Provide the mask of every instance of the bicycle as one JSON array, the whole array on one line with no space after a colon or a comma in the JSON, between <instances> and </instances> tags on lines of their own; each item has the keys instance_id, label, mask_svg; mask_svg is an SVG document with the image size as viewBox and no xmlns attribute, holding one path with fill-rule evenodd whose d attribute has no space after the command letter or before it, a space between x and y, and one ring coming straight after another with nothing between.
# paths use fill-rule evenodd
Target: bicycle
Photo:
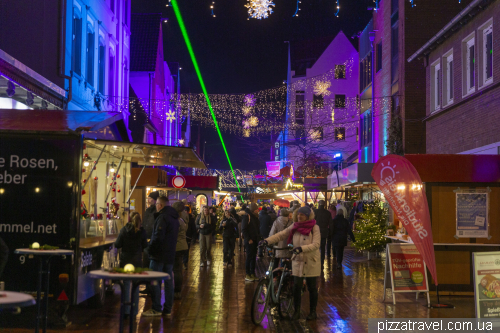
<instances>
[{"instance_id":1,"label":"bicycle","mask_svg":"<svg viewBox=\"0 0 500 333\"><path fill-rule=\"evenodd\" d=\"M293 297L293 280L290 259L284 259L285 263L284 267L274 268L274 260L276 257L276 250L292 250L293 246L289 245L288 247L284 248L271 247L267 246L267 249L272 251L269 267L264 278L260 278L254 293L251 309L251 313L252 321L255 325L259 325L263 320L269 307L273 308L276 307L281 318L291 318L294 312ZM275 283L279 278L279 284Z\"/></svg>"}]
</instances>

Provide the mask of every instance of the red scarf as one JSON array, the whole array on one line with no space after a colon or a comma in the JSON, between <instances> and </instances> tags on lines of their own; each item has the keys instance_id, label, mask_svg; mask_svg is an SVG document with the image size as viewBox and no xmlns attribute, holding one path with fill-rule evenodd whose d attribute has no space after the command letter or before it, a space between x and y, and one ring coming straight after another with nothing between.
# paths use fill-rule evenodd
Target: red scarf
<instances>
[{"instance_id":1,"label":"red scarf","mask_svg":"<svg viewBox=\"0 0 500 333\"><path fill-rule=\"evenodd\" d=\"M287 240L287 244L292 244L294 234L297 230L300 234L305 235L309 235L316 224L316 220L308 220L310 221L300 222L295 222Z\"/></svg>"}]
</instances>

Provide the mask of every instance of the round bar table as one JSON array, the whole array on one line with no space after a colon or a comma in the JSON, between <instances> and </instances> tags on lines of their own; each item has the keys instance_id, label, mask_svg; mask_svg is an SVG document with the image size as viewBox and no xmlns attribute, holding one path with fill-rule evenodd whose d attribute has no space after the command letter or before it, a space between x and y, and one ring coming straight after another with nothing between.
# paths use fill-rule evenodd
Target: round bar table
<instances>
[{"instance_id":1,"label":"round bar table","mask_svg":"<svg viewBox=\"0 0 500 333\"><path fill-rule=\"evenodd\" d=\"M35 304L34 298L30 295L24 293L8 291L0 291L0 309L31 306Z\"/></svg>"},{"instance_id":2,"label":"round bar table","mask_svg":"<svg viewBox=\"0 0 500 333\"><path fill-rule=\"evenodd\" d=\"M138 274L115 273L102 270L94 270L87 273L90 278L118 281L121 288L121 298L120 317L119 332L123 333L123 329L124 305L130 305L129 332L133 333L133 324L135 320L134 311L135 306L138 306L133 302L135 290L141 285L149 283L150 284L158 283L158 281L170 279L170 275L166 273L154 271L148 271ZM131 297L130 301L124 299L124 285L123 281L131 281L132 284Z\"/></svg>"},{"instance_id":3,"label":"round bar table","mask_svg":"<svg viewBox=\"0 0 500 333\"><path fill-rule=\"evenodd\" d=\"M72 256L74 252L71 250L64 249L46 250L40 250L24 248L14 250L15 254L24 254L37 256L39 259L39 266L37 286L37 313L35 333L39 333L40 319L44 317L43 333L46 333L47 328L48 316L48 305L50 278L50 263L51 259L55 256L65 256L70 255ZM46 280L44 300L44 305L43 314L41 314L41 302L42 280L44 272L46 275Z\"/></svg>"}]
</instances>

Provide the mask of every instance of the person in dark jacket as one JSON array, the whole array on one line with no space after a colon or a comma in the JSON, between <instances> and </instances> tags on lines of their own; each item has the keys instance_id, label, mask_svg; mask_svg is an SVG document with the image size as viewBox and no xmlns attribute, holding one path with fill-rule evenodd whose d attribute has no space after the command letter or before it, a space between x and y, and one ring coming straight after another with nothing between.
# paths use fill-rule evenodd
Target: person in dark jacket
<instances>
[{"instance_id":1,"label":"person in dark jacket","mask_svg":"<svg viewBox=\"0 0 500 333\"><path fill-rule=\"evenodd\" d=\"M196 238L198 237L198 233L196 229L195 219L192 213L190 213L190 207L186 206L185 209L186 213L187 213L189 218L188 223L188 228L186 232L186 238L188 246L188 250L184 255L183 259L184 269L188 269L189 252L190 246L195 243Z\"/></svg>"},{"instance_id":2,"label":"person in dark jacket","mask_svg":"<svg viewBox=\"0 0 500 333\"><path fill-rule=\"evenodd\" d=\"M333 253L333 257L335 258L335 250L333 249L330 228L327 240L327 252L326 256L329 258L331 258L331 254ZM336 206L330 203L328 211L330 212L332 219L333 220L336 216ZM331 229L331 225L330 223L330 227Z\"/></svg>"},{"instance_id":3,"label":"person in dark jacket","mask_svg":"<svg viewBox=\"0 0 500 333\"><path fill-rule=\"evenodd\" d=\"M155 215L155 223L152 236L149 243L148 252L150 259L150 270L164 272L170 275L170 279L165 280L165 301L162 312L161 299L161 279L157 285L151 287L152 307L150 310L143 312L142 316L151 316L170 315L172 309L174 298L174 291L172 271L175 259L176 248L179 230L179 213L173 208L167 205L168 199L163 196L158 198L156 205L157 212Z\"/></svg>"},{"instance_id":4,"label":"person in dark jacket","mask_svg":"<svg viewBox=\"0 0 500 333\"><path fill-rule=\"evenodd\" d=\"M258 280L255 275L255 269L258 243L261 239L259 231L259 221L258 216L259 210L257 204L251 203L245 211L247 215L246 216L242 223L242 232L244 239L246 251L246 275L245 280L250 282Z\"/></svg>"},{"instance_id":5,"label":"person in dark jacket","mask_svg":"<svg viewBox=\"0 0 500 333\"><path fill-rule=\"evenodd\" d=\"M203 267L205 264L210 265L212 256L211 257L212 234L216 226L216 221L210 212L208 206L204 206L201 213L198 216L196 220L196 226L200 233L199 237L200 245L200 267Z\"/></svg>"},{"instance_id":6,"label":"person in dark jacket","mask_svg":"<svg viewBox=\"0 0 500 333\"><path fill-rule=\"evenodd\" d=\"M156 202L159 196L159 191L154 191L149 194L147 201L148 207L145 211L143 217L143 223L142 225L145 230L148 242L151 238L155 221L154 215L157 211L156 210ZM143 258L143 267L149 267L149 258L145 250ZM149 291L149 286L145 289Z\"/></svg>"},{"instance_id":7,"label":"person in dark jacket","mask_svg":"<svg viewBox=\"0 0 500 333\"><path fill-rule=\"evenodd\" d=\"M347 236L349 235L354 243L355 242L355 238L353 233L349 225L348 220L344 218L344 213L342 209L338 209L337 214L331 225L330 231L332 239L332 244L334 248L336 256L337 262L337 269L340 269L342 266L343 255L344 251L344 247L347 246Z\"/></svg>"},{"instance_id":8,"label":"person in dark jacket","mask_svg":"<svg viewBox=\"0 0 500 333\"><path fill-rule=\"evenodd\" d=\"M259 228L261 237L265 238L269 237L269 234L272 227L273 222L271 216L270 216L266 207L263 207L259 214ZM263 252L264 248L260 247L258 251L258 255L259 257L263 257Z\"/></svg>"},{"instance_id":9,"label":"person in dark jacket","mask_svg":"<svg viewBox=\"0 0 500 333\"><path fill-rule=\"evenodd\" d=\"M221 222L219 229L223 232L223 265L225 266L230 265L234 266L233 261L235 245L238 231L238 226L237 222L233 216L231 215L230 210L226 210L224 214L225 214L224 218Z\"/></svg>"},{"instance_id":10,"label":"person in dark jacket","mask_svg":"<svg viewBox=\"0 0 500 333\"><path fill-rule=\"evenodd\" d=\"M242 227L244 219L247 219L247 215L245 211L245 210L247 207L247 205L246 204L242 204L240 211L237 212L237 215L239 219L238 222L238 231L239 245L240 251L243 244L243 240Z\"/></svg>"},{"instance_id":11,"label":"person in dark jacket","mask_svg":"<svg viewBox=\"0 0 500 333\"><path fill-rule=\"evenodd\" d=\"M2 276L2 274L7 262L9 254L9 249L1 237L0 239L0 279Z\"/></svg>"},{"instance_id":12,"label":"person in dark jacket","mask_svg":"<svg viewBox=\"0 0 500 333\"><path fill-rule=\"evenodd\" d=\"M126 224L120 231L118 236L115 242L115 246L117 249L121 249L120 262L120 267L122 268L127 264L131 264L137 267L142 267L142 255L143 251L147 246L147 242L146 233L142 225L140 214L134 211L131 215L131 221ZM130 281L125 281L124 286L124 296L126 300L130 301L131 287ZM139 292L138 287L134 295L134 303L138 305ZM124 310L126 316L130 315L130 306L126 305ZM138 307L136 307L133 315L136 316L138 312Z\"/></svg>"},{"instance_id":13,"label":"person in dark jacket","mask_svg":"<svg viewBox=\"0 0 500 333\"><path fill-rule=\"evenodd\" d=\"M324 265L326 245L327 245L327 239L329 235L329 227L333 220L329 211L325 209L325 201L321 199L318 203L319 206L315 213L316 222L320 229L321 237L320 254L321 252L321 263L322 271Z\"/></svg>"}]
</instances>

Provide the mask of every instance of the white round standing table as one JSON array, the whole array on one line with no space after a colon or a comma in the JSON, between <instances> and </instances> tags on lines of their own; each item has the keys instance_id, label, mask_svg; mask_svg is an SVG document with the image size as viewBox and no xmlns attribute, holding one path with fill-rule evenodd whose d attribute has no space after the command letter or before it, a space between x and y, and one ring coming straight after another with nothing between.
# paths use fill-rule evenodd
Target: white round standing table
<instances>
[{"instance_id":1,"label":"white round standing table","mask_svg":"<svg viewBox=\"0 0 500 333\"><path fill-rule=\"evenodd\" d=\"M0 309L31 306L35 304L34 298L30 295L23 293L8 291L0 291Z\"/></svg>"},{"instance_id":2,"label":"white round standing table","mask_svg":"<svg viewBox=\"0 0 500 333\"><path fill-rule=\"evenodd\" d=\"M39 333L40 320L44 317L43 333L46 333L47 328L48 314L48 300L50 280L50 260L55 256L65 256L70 255L72 256L74 252L71 250L64 249L46 250L38 250L26 248L21 248L14 251L17 254L24 254L37 256L39 260L39 266L37 286L37 313L35 333ZM41 302L42 280L44 272L46 275L46 280L44 300L44 305L43 314L41 314Z\"/></svg>"},{"instance_id":3,"label":"white round standing table","mask_svg":"<svg viewBox=\"0 0 500 333\"><path fill-rule=\"evenodd\" d=\"M166 273L154 271L147 271L141 274L134 274L114 273L102 270L94 270L87 273L88 277L96 279L101 279L118 281L121 288L121 296L120 319L119 332L123 333L123 327L124 305L130 305L129 332L133 333L133 323L136 321L133 315L136 304L133 302L135 290L142 284L154 283L158 281L170 279L170 275ZM129 301L124 298L124 286L123 281L131 281L132 283L131 300Z\"/></svg>"}]
</instances>

